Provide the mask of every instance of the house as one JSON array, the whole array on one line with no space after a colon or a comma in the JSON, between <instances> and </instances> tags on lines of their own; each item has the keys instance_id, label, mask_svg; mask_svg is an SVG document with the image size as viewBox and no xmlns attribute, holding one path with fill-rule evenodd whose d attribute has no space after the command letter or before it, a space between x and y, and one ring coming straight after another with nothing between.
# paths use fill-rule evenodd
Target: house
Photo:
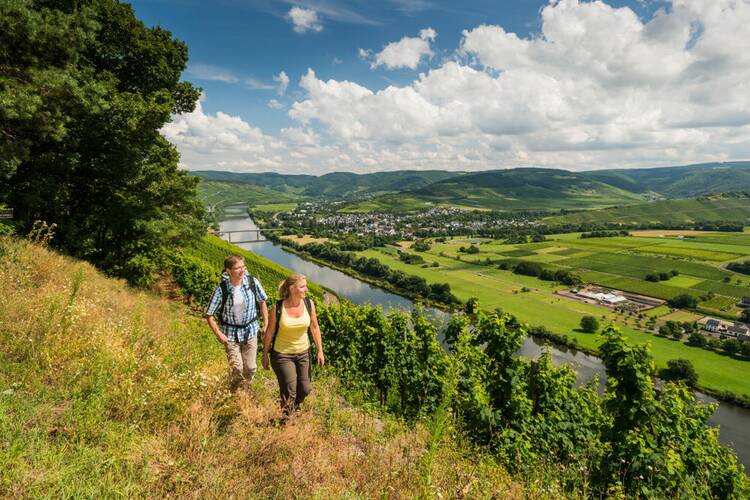
<instances>
[{"instance_id":1,"label":"house","mask_svg":"<svg viewBox=\"0 0 750 500\"><path fill-rule=\"evenodd\" d=\"M744 296L741 301L736 304L739 307L746 308L750 308L750 296Z\"/></svg>"},{"instance_id":2,"label":"house","mask_svg":"<svg viewBox=\"0 0 750 500\"><path fill-rule=\"evenodd\" d=\"M719 320L713 319L709 319L706 323L704 327L705 330L711 332L718 332L721 324Z\"/></svg>"},{"instance_id":3,"label":"house","mask_svg":"<svg viewBox=\"0 0 750 500\"><path fill-rule=\"evenodd\" d=\"M737 337L750 335L750 327L744 324L740 323L735 323L729 327L726 332L725 335L733 337Z\"/></svg>"}]
</instances>

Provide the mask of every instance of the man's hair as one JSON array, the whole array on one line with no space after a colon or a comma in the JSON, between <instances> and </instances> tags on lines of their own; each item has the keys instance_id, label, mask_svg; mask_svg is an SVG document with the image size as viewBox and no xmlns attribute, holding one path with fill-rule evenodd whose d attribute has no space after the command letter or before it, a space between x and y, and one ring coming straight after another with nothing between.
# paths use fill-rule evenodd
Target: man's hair
<instances>
[{"instance_id":1,"label":"man's hair","mask_svg":"<svg viewBox=\"0 0 750 500\"><path fill-rule=\"evenodd\" d=\"M233 268L236 264L240 262L244 262L244 258L242 256L234 255L230 255L225 258L224 263L224 269L229 269Z\"/></svg>"}]
</instances>

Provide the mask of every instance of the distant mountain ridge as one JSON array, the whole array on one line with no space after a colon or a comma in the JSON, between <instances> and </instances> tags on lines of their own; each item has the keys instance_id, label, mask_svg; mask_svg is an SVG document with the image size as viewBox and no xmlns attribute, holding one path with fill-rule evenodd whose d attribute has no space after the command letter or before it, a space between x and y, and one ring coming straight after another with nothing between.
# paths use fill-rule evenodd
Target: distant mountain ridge
<instances>
[{"instance_id":1,"label":"distant mountain ridge","mask_svg":"<svg viewBox=\"0 0 750 500\"><path fill-rule=\"evenodd\" d=\"M738 161L740 162L710 163L669 167L634 169L618 169L581 172L588 177L635 193L653 192L658 193L668 198L688 198L710 193L741 191L750 190L750 161Z\"/></svg>"},{"instance_id":2,"label":"distant mountain ridge","mask_svg":"<svg viewBox=\"0 0 750 500\"><path fill-rule=\"evenodd\" d=\"M352 200L346 209L357 210L408 210L444 205L503 210L578 208L596 208L634 204L657 198L689 198L712 193L750 191L750 161L724 162L668 167L600 170L576 172L558 169L531 167L470 172L405 170L359 174L348 172L336 172L318 176L302 174L254 173L238 173L214 171L195 171L190 174L209 180L253 184L283 193L294 194L302 197Z\"/></svg>"},{"instance_id":3,"label":"distant mountain ridge","mask_svg":"<svg viewBox=\"0 0 750 500\"><path fill-rule=\"evenodd\" d=\"M308 197L320 197L345 198L362 194L375 194L391 192L399 192L417 189L445 179L462 175L465 173L436 170L417 171L412 170L359 174L348 172L337 172L316 176L301 174L256 173L237 173L217 171L193 171L189 174L208 180L253 184L282 192L299 194Z\"/></svg>"}]
</instances>

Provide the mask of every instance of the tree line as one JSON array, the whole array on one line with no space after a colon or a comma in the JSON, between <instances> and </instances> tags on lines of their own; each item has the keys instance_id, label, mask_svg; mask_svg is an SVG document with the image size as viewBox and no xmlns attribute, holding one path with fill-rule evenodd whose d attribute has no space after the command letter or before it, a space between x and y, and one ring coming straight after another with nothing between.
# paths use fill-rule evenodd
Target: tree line
<instances>
[{"instance_id":1,"label":"tree line","mask_svg":"<svg viewBox=\"0 0 750 500\"><path fill-rule=\"evenodd\" d=\"M206 232L205 212L196 195L197 180L178 169L179 152L159 133L172 114L193 111L201 90L179 79L188 59L187 46L161 27L148 28L135 17L131 6L112 0L57 1L45 0L0 1L0 148L0 202L13 207L18 231L27 234L38 219L57 226L52 244L67 254L91 261L109 274L123 277L138 285L148 285L167 264L172 249L191 242Z\"/></svg>"}]
</instances>

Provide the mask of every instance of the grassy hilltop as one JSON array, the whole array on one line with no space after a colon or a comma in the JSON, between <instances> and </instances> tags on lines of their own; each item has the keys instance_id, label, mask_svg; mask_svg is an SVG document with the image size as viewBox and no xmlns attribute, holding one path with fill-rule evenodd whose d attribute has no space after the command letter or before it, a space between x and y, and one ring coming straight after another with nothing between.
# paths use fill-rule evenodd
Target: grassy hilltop
<instances>
[{"instance_id":1,"label":"grassy hilltop","mask_svg":"<svg viewBox=\"0 0 750 500\"><path fill-rule=\"evenodd\" d=\"M431 440L427 426L408 427L392 419L355 408L341 401L334 378L318 375L305 413L293 424L282 429L270 423L277 414L275 377L261 370L249 395L233 397L225 390L225 356L202 320L182 305L128 287L123 281L106 278L90 265L5 236L0 241L0 435L0 497L221 497L236 496L289 498L293 496L348 497L481 496L527 497L535 491L510 480L504 470L483 459L478 461L449 439L436 444L432 453L425 455Z\"/></svg>"}]
</instances>

